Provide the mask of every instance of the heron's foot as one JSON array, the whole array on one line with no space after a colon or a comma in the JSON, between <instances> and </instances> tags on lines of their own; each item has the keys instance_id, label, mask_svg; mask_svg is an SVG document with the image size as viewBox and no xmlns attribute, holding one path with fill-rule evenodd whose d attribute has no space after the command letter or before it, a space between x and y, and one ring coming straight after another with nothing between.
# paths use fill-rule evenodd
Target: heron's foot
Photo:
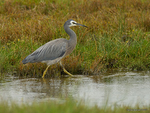
<instances>
[{"instance_id":1,"label":"heron's foot","mask_svg":"<svg viewBox=\"0 0 150 113\"><path fill-rule=\"evenodd\" d=\"M49 67L48 65L44 72L42 77L43 79L46 74L47 71Z\"/></svg>"},{"instance_id":2,"label":"heron's foot","mask_svg":"<svg viewBox=\"0 0 150 113\"><path fill-rule=\"evenodd\" d=\"M63 67L63 71L67 74L71 76L74 76L70 73Z\"/></svg>"}]
</instances>

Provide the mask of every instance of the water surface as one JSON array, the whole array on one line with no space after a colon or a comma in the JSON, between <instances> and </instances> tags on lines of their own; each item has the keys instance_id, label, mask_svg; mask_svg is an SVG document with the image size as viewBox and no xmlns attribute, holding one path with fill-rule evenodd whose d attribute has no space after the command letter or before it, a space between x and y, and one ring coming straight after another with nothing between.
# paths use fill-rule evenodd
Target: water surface
<instances>
[{"instance_id":1,"label":"water surface","mask_svg":"<svg viewBox=\"0 0 150 113\"><path fill-rule=\"evenodd\" d=\"M118 72L114 73L108 73L104 75L91 76L79 75L75 75L74 77L70 78L61 78L49 79L33 78L21 79L15 78L11 76L8 76L4 79L0 81L0 101L5 101L9 103L13 101L19 104L24 103L31 104L36 101L38 102L49 101L54 100L62 102L68 97L72 97L77 100L90 105L96 105L101 107L106 105L108 106L119 105L136 106L134 105L146 106L150 105L150 73L148 72Z\"/></svg>"}]
</instances>

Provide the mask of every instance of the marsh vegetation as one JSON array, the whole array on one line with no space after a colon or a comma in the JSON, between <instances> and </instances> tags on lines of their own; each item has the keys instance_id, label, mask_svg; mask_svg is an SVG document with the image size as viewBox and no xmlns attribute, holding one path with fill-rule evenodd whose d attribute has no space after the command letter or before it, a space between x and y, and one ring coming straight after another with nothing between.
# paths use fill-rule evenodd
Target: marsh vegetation
<instances>
[{"instance_id":1,"label":"marsh vegetation","mask_svg":"<svg viewBox=\"0 0 150 113\"><path fill-rule=\"evenodd\" d=\"M149 19L150 12L150 5L149 0L134 0L130 1L122 0L75 0L71 1L65 0L56 0L58 1L50 0L8 0L6 1L2 0L0 3L1 7L0 8L0 70L1 74L4 73L12 72L18 76L29 76L40 77L47 65L41 63L33 64L23 65L21 61L29 54L45 43L49 41L54 39L63 37L69 39L68 35L64 32L63 26L64 22L68 19L73 19L88 26L88 29L85 29L77 27L72 29L77 33L78 41L76 48L72 54L68 57L63 60L65 66L68 71L74 74L98 74L105 71L109 69L143 70L150 70L150 17ZM61 67L53 65L49 71L47 75L48 76L56 74L59 75L61 74Z\"/></svg>"}]
</instances>

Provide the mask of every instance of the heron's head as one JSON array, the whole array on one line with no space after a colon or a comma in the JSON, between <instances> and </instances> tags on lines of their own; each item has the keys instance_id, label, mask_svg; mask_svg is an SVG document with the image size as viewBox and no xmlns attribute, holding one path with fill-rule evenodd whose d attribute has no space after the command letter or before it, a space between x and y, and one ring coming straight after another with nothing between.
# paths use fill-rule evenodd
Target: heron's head
<instances>
[{"instance_id":1,"label":"heron's head","mask_svg":"<svg viewBox=\"0 0 150 113\"><path fill-rule=\"evenodd\" d=\"M87 26L80 24L75 21L71 19L70 19L66 21L64 25L64 26L67 25L69 27L76 26L80 26L87 27Z\"/></svg>"}]
</instances>

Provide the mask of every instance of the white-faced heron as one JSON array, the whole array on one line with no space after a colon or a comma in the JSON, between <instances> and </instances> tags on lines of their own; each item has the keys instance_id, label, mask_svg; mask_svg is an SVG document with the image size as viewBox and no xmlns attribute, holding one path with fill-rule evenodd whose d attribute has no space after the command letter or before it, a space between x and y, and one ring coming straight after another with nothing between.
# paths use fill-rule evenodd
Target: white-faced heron
<instances>
[{"instance_id":1,"label":"white-faced heron","mask_svg":"<svg viewBox=\"0 0 150 113\"><path fill-rule=\"evenodd\" d=\"M48 42L42 46L40 47L32 53L25 58L22 62L24 64L28 63L31 62L29 63L41 62L46 63L48 65L43 74L42 78L44 78L45 75L50 65L54 64L58 62L60 62L60 64L62 67L64 72L71 76L73 75L67 71L64 67L61 62L61 59L70 54L74 49L77 43L77 38L76 34L72 29L71 31L70 27L75 26L80 26L87 27L87 26L80 24L75 21L71 19L70 19L66 21L64 25L64 28L66 32L70 37L70 39L69 40L62 38L56 39Z\"/></svg>"}]
</instances>

